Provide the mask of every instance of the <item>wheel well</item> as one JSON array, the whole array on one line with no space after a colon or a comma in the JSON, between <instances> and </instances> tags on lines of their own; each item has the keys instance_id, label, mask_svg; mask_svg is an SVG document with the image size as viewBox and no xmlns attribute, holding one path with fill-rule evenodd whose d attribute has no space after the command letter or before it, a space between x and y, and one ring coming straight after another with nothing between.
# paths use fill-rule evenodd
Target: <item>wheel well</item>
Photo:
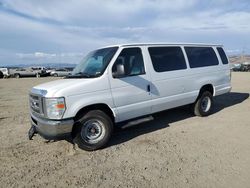
<instances>
[{"instance_id":1,"label":"wheel well","mask_svg":"<svg viewBox=\"0 0 250 188\"><path fill-rule=\"evenodd\" d=\"M80 110L79 110L74 119L77 120L80 118L86 113L92 110L100 110L104 112L110 117L113 122L115 121L113 112L108 105L104 104L92 104L94 105L90 105L85 107Z\"/></svg>"},{"instance_id":2,"label":"wheel well","mask_svg":"<svg viewBox=\"0 0 250 188\"><path fill-rule=\"evenodd\" d=\"M203 86L202 86L199 93L199 97L204 91L209 91L213 96L214 94L214 89L212 84L207 84Z\"/></svg>"}]
</instances>

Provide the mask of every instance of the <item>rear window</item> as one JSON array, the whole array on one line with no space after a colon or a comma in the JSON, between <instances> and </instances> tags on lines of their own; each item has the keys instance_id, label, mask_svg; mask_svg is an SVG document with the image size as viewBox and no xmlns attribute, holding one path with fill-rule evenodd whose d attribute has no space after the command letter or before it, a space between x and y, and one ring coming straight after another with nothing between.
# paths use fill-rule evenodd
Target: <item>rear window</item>
<instances>
[{"instance_id":1,"label":"rear window","mask_svg":"<svg viewBox=\"0 0 250 188\"><path fill-rule=\"evenodd\" d=\"M150 47L148 48L154 69L157 72L161 72L179 70L188 68L186 66L186 64L185 59L181 48L179 47Z\"/></svg>"},{"instance_id":2,"label":"rear window","mask_svg":"<svg viewBox=\"0 0 250 188\"><path fill-rule=\"evenodd\" d=\"M217 50L218 51L223 64L228 64L228 60L226 55L224 51L221 47L218 47Z\"/></svg>"},{"instance_id":3,"label":"rear window","mask_svg":"<svg viewBox=\"0 0 250 188\"><path fill-rule=\"evenodd\" d=\"M190 68L194 68L210 66L218 65L219 63L219 62L216 55L214 49L210 47L185 47L185 51L186 51L190 66Z\"/></svg>"}]
</instances>

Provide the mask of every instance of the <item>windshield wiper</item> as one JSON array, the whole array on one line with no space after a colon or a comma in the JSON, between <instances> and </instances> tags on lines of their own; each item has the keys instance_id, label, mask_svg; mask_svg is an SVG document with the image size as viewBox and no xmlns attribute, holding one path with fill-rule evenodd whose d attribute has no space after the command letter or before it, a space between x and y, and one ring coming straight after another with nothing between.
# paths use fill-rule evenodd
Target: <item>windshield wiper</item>
<instances>
[{"instance_id":1,"label":"windshield wiper","mask_svg":"<svg viewBox=\"0 0 250 188\"><path fill-rule=\"evenodd\" d=\"M69 75L65 78L91 78L96 77L87 73L81 72L77 72L79 73L75 73L74 75Z\"/></svg>"},{"instance_id":2,"label":"windshield wiper","mask_svg":"<svg viewBox=\"0 0 250 188\"><path fill-rule=\"evenodd\" d=\"M90 78L92 76L90 74L82 72L79 72L74 75L80 75L78 76Z\"/></svg>"}]
</instances>

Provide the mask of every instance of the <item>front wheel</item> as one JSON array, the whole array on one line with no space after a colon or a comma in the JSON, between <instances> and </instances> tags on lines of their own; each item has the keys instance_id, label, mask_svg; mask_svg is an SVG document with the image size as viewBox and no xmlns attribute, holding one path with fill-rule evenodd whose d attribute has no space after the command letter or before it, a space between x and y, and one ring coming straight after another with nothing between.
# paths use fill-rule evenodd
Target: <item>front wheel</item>
<instances>
[{"instance_id":1,"label":"front wheel","mask_svg":"<svg viewBox=\"0 0 250 188\"><path fill-rule=\"evenodd\" d=\"M194 104L193 107L194 114L197 116L201 116L201 117L210 115L211 113L211 112L213 105L213 98L212 94L208 91L206 91L202 93L198 98Z\"/></svg>"},{"instance_id":2,"label":"front wheel","mask_svg":"<svg viewBox=\"0 0 250 188\"><path fill-rule=\"evenodd\" d=\"M113 130L113 123L109 116L107 115L103 112L99 110L94 110L87 113L76 123L73 134L73 142L78 145L78 147L84 150L91 151L104 147L110 138Z\"/></svg>"}]
</instances>

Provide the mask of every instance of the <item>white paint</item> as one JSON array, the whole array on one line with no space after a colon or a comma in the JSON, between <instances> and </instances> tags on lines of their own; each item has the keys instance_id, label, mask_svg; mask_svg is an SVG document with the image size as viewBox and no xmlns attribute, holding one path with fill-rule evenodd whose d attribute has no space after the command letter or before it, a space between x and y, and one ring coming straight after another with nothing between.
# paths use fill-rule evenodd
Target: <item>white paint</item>
<instances>
[{"instance_id":1,"label":"white paint","mask_svg":"<svg viewBox=\"0 0 250 188\"><path fill-rule=\"evenodd\" d=\"M45 97L65 97L66 105L66 111L63 118L73 118L79 110L89 105L96 104L106 104L112 110L115 115L115 121L118 122L172 108L192 103L195 101L199 93L200 88L207 84L211 84L214 89L214 96L220 95L229 92L231 89L229 65L223 65L216 49L217 45L193 44L135 44L129 45L121 45L106 69L103 75L97 78L79 79L63 79L47 83L34 87L31 92L35 92L41 90L47 90ZM185 58L188 69L173 71L159 73L154 71L150 57L147 48L150 46L178 46L182 48ZM113 78L112 73L112 67L115 61L122 49L132 47L141 47L145 66L146 74L142 75L122 78ZM187 57L185 53L184 46L208 46L214 49L219 60L219 65L192 69L190 69ZM150 85L151 91L147 92L147 85Z\"/></svg>"}]
</instances>

